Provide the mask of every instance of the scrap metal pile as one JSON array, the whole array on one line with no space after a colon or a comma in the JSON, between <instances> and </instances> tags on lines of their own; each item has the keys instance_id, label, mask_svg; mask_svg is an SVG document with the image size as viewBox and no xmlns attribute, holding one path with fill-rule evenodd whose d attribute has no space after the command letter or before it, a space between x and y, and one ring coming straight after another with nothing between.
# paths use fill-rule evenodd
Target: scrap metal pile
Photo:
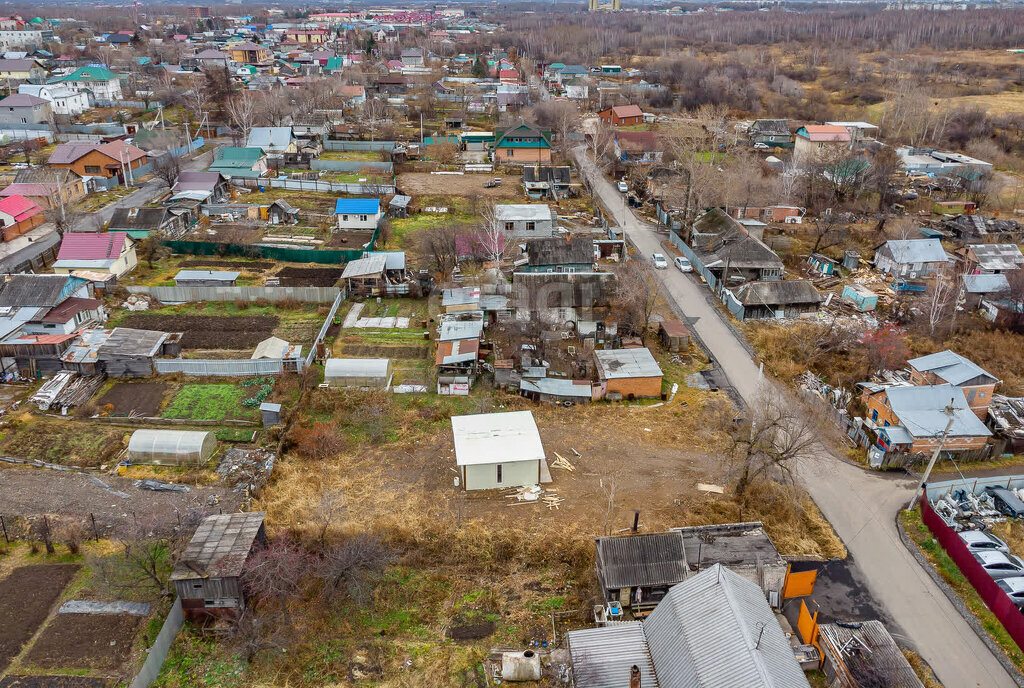
<instances>
[{"instance_id":1,"label":"scrap metal pile","mask_svg":"<svg viewBox=\"0 0 1024 688\"><path fill-rule=\"evenodd\" d=\"M967 489L959 488L945 494L932 502L932 508L943 520L946 524L958 532L966 530L986 530L996 523L1005 521L1007 517L995 508L992 495L986 492L977 495L971 494ZM1024 500L1024 489L1011 491Z\"/></svg>"}]
</instances>

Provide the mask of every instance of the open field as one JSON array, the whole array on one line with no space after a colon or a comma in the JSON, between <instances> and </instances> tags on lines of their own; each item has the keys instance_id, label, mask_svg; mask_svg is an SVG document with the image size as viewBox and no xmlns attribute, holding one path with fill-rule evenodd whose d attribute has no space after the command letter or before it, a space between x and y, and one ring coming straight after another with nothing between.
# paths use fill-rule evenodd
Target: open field
<instances>
[{"instance_id":1,"label":"open field","mask_svg":"<svg viewBox=\"0 0 1024 688\"><path fill-rule=\"evenodd\" d=\"M48 616L51 608L78 570L78 565L39 565L19 567L0 580L0 624L0 672L4 671L26 642L32 637Z\"/></svg>"},{"instance_id":2,"label":"open field","mask_svg":"<svg viewBox=\"0 0 1024 688\"><path fill-rule=\"evenodd\" d=\"M87 669L108 672L118 671L130 656L135 633L142 620L139 616L123 615L72 614L59 614L48 624L22 661L24 665L49 670Z\"/></svg>"},{"instance_id":3,"label":"open field","mask_svg":"<svg viewBox=\"0 0 1024 688\"><path fill-rule=\"evenodd\" d=\"M110 462L125 445L124 438L128 430L114 427L96 426L69 420L49 420L37 419L25 414L13 425L5 429L0 440L0 453L9 456L55 463L94 467Z\"/></svg>"},{"instance_id":4,"label":"open field","mask_svg":"<svg viewBox=\"0 0 1024 688\"><path fill-rule=\"evenodd\" d=\"M522 198L522 180L521 176L482 173L478 174L450 175L437 175L426 172L408 172L398 175L397 187L403 194L412 195L417 206L430 205L417 197L422 196L450 195L467 197L477 195L490 200ZM485 188L484 183L496 177L501 177L502 185L491 188Z\"/></svg>"},{"instance_id":5,"label":"open field","mask_svg":"<svg viewBox=\"0 0 1024 688\"><path fill-rule=\"evenodd\" d=\"M130 314L120 323L121 327L172 332L183 332L182 345L183 349L246 349L253 348L261 341L272 335L279 322L278 318L271 316L211 316Z\"/></svg>"}]
</instances>

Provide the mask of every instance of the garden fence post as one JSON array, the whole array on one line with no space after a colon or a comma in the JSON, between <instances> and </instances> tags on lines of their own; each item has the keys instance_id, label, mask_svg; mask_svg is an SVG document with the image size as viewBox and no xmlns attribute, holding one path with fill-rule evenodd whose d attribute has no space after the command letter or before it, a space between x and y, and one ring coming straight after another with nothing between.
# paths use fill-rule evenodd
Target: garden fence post
<instances>
[{"instance_id":1,"label":"garden fence post","mask_svg":"<svg viewBox=\"0 0 1024 688\"><path fill-rule=\"evenodd\" d=\"M2 528L5 541L8 545L10 543L4 519L2 515L0 515L0 528Z\"/></svg>"},{"instance_id":2,"label":"garden fence post","mask_svg":"<svg viewBox=\"0 0 1024 688\"><path fill-rule=\"evenodd\" d=\"M98 531L97 529L95 517L93 513L90 513L90 517L95 540L98 542L99 540Z\"/></svg>"}]
</instances>

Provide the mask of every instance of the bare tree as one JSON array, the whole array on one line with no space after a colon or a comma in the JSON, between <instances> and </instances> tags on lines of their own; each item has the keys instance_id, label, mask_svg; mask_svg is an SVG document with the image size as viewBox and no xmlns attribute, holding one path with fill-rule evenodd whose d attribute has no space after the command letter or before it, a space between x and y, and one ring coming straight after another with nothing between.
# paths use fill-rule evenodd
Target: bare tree
<instances>
[{"instance_id":1,"label":"bare tree","mask_svg":"<svg viewBox=\"0 0 1024 688\"><path fill-rule=\"evenodd\" d=\"M155 229L149 231L147 235L136 246L136 254L139 259L146 262L150 270L153 269L155 263L171 255L171 249L163 243L166 237L161 231Z\"/></svg>"},{"instance_id":2,"label":"bare tree","mask_svg":"<svg viewBox=\"0 0 1024 688\"><path fill-rule=\"evenodd\" d=\"M646 262L639 260L630 260L620 265L615 269L616 287L614 307L619 319L619 324L623 326L630 332L641 337L645 337L658 295L658 284L654 272Z\"/></svg>"},{"instance_id":3,"label":"bare tree","mask_svg":"<svg viewBox=\"0 0 1024 688\"><path fill-rule=\"evenodd\" d=\"M810 224L811 232L814 242L810 253L814 253L829 248L843 241L848 236L848 226L841 218L840 213L828 212L815 217Z\"/></svg>"},{"instance_id":4,"label":"bare tree","mask_svg":"<svg viewBox=\"0 0 1024 688\"><path fill-rule=\"evenodd\" d=\"M423 230L416 235L420 250L430 261L435 270L446 278L452 271L458 262L457 237L460 230L445 219L440 225ZM473 230L467 230L470 234Z\"/></svg>"},{"instance_id":5,"label":"bare tree","mask_svg":"<svg viewBox=\"0 0 1024 688\"><path fill-rule=\"evenodd\" d=\"M315 527L318 541L321 545L325 543L329 531L338 525L347 510L347 501L342 489L323 486L327 483L326 475L321 482L322 487L319 499L309 515L309 521Z\"/></svg>"},{"instance_id":6,"label":"bare tree","mask_svg":"<svg viewBox=\"0 0 1024 688\"><path fill-rule=\"evenodd\" d=\"M342 542L323 548L316 566L316 575L324 581L324 593L330 599L337 593L344 590L350 597L359 601L365 600L370 577L382 570L395 560L395 552L381 541L380 537L360 534L348 538Z\"/></svg>"},{"instance_id":7,"label":"bare tree","mask_svg":"<svg viewBox=\"0 0 1024 688\"><path fill-rule=\"evenodd\" d=\"M176 184L181 174L181 166L180 159L169 151L167 153L155 159L153 176L165 183L169 189Z\"/></svg>"},{"instance_id":8,"label":"bare tree","mask_svg":"<svg viewBox=\"0 0 1024 688\"><path fill-rule=\"evenodd\" d=\"M247 90L235 95L226 101L226 111L234 127L239 130L243 142L247 141L257 118L257 111L255 98Z\"/></svg>"},{"instance_id":9,"label":"bare tree","mask_svg":"<svg viewBox=\"0 0 1024 688\"><path fill-rule=\"evenodd\" d=\"M496 217L494 205L488 205L480 213L480 225L479 236L487 260L493 263L500 269L503 261L507 258L510 251L517 242L513 233L506 232Z\"/></svg>"},{"instance_id":10,"label":"bare tree","mask_svg":"<svg viewBox=\"0 0 1024 688\"><path fill-rule=\"evenodd\" d=\"M941 273L935 279L925 309L925 314L928 325L929 336L934 338L939 324L946 320L949 316L951 307L955 304L957 291L951 280L947 280Z\"/></svg>"},{"instance_id":11,"label":"bare tree","mask_svg":"<svg viewBox=\"0 0 1024 688\"><path fill-rule=\"evenodd\" d=\"M749 488L761 480L773 480L791 481L793 468L798 461L812 457L820 435L819 430L812 421L813 415L805 412L797 402L782 397L781 393L769 392L761 397L751 409L750 418L734 427L731 433L730 457L735 466L736 475L734 490L737 497L742 499Z\"/></svg>"},{"instance_id":12,"label":"bare tree","mask_svg":"<svg viewBox=\"0 0 1024 688\"><path fill-rule=\"evenodd\" d=\"M119 549L114 556L93 558L90 564L108 587L117 594L126 594L132 591L147 590L169 597L168 581L173 565L173 557L178 543L174 538L155 534L159 532L158 526L147 527L141 524L135 524L120 531L114 539Z\"/></svg>"},{"instance_id":13,"label":"bare tree","mask_svg":"<svg viewBox=\"0 0 1024 688\"><path fill-rule=\"evenodd\" d=\"M301 582L311 569L312 561L308 552L296 545L282 538L249 556L242 573L242 581L247 591L259 600L274 600L278 602L285 627L293 627L288 604L299 597L301 593Z\"/></svg>"}]
</instances>

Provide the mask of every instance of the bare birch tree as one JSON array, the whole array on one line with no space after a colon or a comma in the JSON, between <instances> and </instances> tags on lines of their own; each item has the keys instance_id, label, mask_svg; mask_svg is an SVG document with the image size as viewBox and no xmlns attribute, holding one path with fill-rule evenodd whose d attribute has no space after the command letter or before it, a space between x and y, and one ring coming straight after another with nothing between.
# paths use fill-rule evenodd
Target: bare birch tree
<instances>
[{"instance_id":1,"label":"bare birch tree","mask_svg":"<svg viewBox=\"0 0 1024 688\"><path fill-rule=\"evenodd\" d=\"M240 130L242 142L247 141L256 120L256 101L247 90L236 95L227 101L226 108L229 117L233 125Z\"/></svg>"}]
</instances>

